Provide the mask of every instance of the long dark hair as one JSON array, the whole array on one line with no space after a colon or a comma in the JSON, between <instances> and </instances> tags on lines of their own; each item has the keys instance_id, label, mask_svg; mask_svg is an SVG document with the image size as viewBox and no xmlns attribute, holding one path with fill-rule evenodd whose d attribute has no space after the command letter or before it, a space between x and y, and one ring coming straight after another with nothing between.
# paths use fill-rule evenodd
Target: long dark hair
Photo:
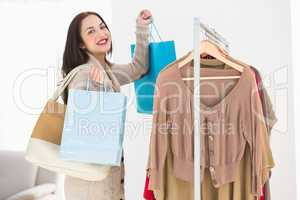
<instances>
[{"instance_id":1,"label":"long dark hair","mask_svg":"<svg viewBox=\"0 0 300 200\"><path fill-rule=\"evenodd\" d=\"M90 15L94 15L100 18L101 20L104 24L106 28L110 31L106 23L103 19L99 14L94 12L88 11L89 12L84 12L80 13L76 16L75 16L70 25L68 31L67 38L64 51L63 58L62 72L64 77L72 70L76 67L85 63L88 61L89 57L86 51L86 50L81 48L83 41L80 34L81 27L81 23L83 19ZM67 88L64 92L63 99L65 104L67 103L68 93L68 92ZM108 53L108 55L112 55L112 45L111 48ZM108 60L105 57L106 61Z\"/></svg>"}]
</instances>

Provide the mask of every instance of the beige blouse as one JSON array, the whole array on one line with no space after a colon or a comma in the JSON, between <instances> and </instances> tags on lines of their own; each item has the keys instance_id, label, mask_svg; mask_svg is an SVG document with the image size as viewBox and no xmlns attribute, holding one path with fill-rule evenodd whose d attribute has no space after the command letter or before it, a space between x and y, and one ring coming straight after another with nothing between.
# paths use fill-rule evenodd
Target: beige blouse
<instances>
[{"instance_id":1,"label":"beige blouse","mask_svg":"<svg viewBox=\"0 0 300 200\"><path fill-rule=\"evenodd\" d=\"M262 176L267 169L272 168L274 164L272 156L268 165L264 165L265 155L272 155L269 145L267 131L254 75L249 67L245 67L240 78L235 82L229 82L223 86L218 80L214 80L207 83L201 84L202 94L210 96L207 92L215 88L215 86L224 87L223 92L216 91L216 98L201 98L201 127L202 131L201 140L201 166L202 182L205 169L208 169L210 174L213 186L217 188L227 183L234 181L237 169L245 151L246 145L249 147L251 160L251 190L254 195L259 195L263 184ZM193 92L182 79L182 75L177 65L181 58L161 72L157 80L154 104L153 125L151 135L149 164L150 172L150 189L159 189L161 185L161 179L166 158L168 144L171 147L173 162L173 171L176 178L187 181L193 181L193 114L194 110L193 105ZM228 70L218 69L201 68L203 76L209 75L213 71L214 76L227 74ZM170 135L170 145L168 142L167 135Z\"/></svg>"}]
</instances>

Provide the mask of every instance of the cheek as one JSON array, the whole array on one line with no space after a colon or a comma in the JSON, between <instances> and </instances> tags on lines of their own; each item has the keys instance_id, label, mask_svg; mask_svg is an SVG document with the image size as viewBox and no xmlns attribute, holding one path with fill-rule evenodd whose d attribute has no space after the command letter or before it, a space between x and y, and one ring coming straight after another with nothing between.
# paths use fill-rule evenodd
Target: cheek
<instances>
[{"instance_id":1,"label":"cheek","mask_svg":"<svg viewBox=\"0 0 300 200\"><path fill-rule=\"evenodd\" d=\"M110 48L112 44L112 40L111 35L108 31L109 44Z\"/></svg>"},{"instance_id":2,"label":"cheek","mask_svg":"<svg viewBox=\"0 0 300 200\"><path fill-rule=\"evenodd\" d=\"M109 31L107 34L110 40L111 40L111 35Z\"/></svg>"},{"instance_id":3,"label":"cheek","mask_svg":"<svg viewBox=\"0 0 300 200\"><path fill-rule=\"evenodd\" d=\"M93 46L95 42L95 41L94 37L87 37L83 39L84 42L86 47L88 48Z\"/></svg>"}]
</instances>

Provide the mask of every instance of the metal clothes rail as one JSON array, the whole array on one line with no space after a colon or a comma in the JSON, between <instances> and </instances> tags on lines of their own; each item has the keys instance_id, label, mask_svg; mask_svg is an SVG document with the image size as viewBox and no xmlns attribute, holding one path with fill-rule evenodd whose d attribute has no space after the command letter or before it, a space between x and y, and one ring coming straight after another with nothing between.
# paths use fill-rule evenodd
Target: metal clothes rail
<instances>
[{"instance_id":1,"label":"metal clothes rail","mask_svg":"<svg viewBox=\"0 0 300 200\"><path fill-rule=\"evenodd\" d=\"M200 74L201 76L200 67L200 41L201 41L200 37L202 32L204 38L213 42L219 46L223 49L227 51L229 50L229 44L224 37L223 37L212 28L202 23L199 18L194 18L194 27L193 25L194 33L193 39L194 45L194 188L195 186L194 193L194 200L201 200L201 179L200 174L201 148L200 143L201 145L201 139L200 134L201 136L200 113Z\"/></svg>"}]
</instances>

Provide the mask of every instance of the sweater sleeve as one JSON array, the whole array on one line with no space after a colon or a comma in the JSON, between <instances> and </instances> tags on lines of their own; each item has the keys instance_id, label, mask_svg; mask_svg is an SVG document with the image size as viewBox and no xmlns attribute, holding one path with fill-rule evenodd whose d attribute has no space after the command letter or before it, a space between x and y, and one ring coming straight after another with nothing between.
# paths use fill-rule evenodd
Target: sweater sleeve
<instances>
[{"instance_id":1,"label":"sweater sleeve","mask_svg":"<svg viewBox=\"0 0 300 200\"><path fill-rule=\"evenodd\" d=\"M278 120L274 111L272 104L271 99L267 92L266 88L262 85L262 92L263 102L262 102L265 109L265 119L267 127L267 128L269 135L271 135L271 131L274 126Z\"/></svg>"},{"instance_id":2,"label":"sweater sleeve","mask_svg":"<svg viewBox=\"0 0 300 200\"><path fill-rule=\"evenodd\" d=\"M250 148L251 156L251 190L254 196L258 196L260 195L262 187L265 181L263 177L264 177L265 171L268 170L274 166L273 159L271 151L269 144L268 134L266 124L264 118L261 101L259 96L258 89L255 83L255 80L253 80L250 99L248 107L248 113L243 124L245 137ZM264 161L268 158L268 162ZM266 162L269 165L265 165ZM265 157L268 156L269 158Z\"/></svg>"},{"instance_id":3,"label":"sweater sleeve","mask_svg":"<svg viewBox=\"0 0 300 200\"><path fill-rule=\"evenodd\" d=\"M168 121L167 112L167 96L159 77L158 77L154 96L153 117L152 127L150 139L150 145L148 165L150 181L149 186L150 190L158 189L160 188L161 180L162 180L164 164L167 153L168 137L168 128L167 119Z\"/></svg>"},{"instance_id":4,"label":"sweater sleeve","mask_svg":"<svg viewBox=\"0 0 300 200\"><path fill-rule=\"evenodd\" d=\"M144 74L148 71L149 65L149 46L148 48L149 40L149 25L144 25L136 23L136 46L134 56L132 62L131 62L127 64L113 64L112 70L114 74L117 78L121 86L122 85L127 84L133 81L138 79Z\"/></svg>"},{"instance_id":5,"label":"sweater sleeve","mask_svg":"<svg viewBox=\"0 0 300 200\"><path fill-rule=\"evenodd\" d=\"M267 127L267 131L270 138L272 128L277 121L277 118L273 109L272 105L271 100L265 88L261 77L259 72L256 68L252 67L253 71L255 72L255 76L259 93L260 98L265 121ZM271 165L273 168L274 164L273 158L272 156L272 152L266 150L264 151L263 160L263 170L262 183L266 183L264 185L264 196L266 200L270 200L270 186L269 179L271 175ZM269 147L264 147L267 148Z\"/></svg>"},{"instance_id":6,"label":"sweater sleeve","mask_svg":"<svg viewBox=\"0 0 300 200\"><path fill-rule=\"evenodd\" d=\"M265 118L265 122L267 127L267 129L269 136L271 135L271 131L273 127L276 123L277 122L277 118L272 105L271 99L265 87L264 86L261 76L259 72L256 68L252 67L253 71L255 72L255 76L258 88L261 101L262 105L263 113Z\"/></svg>"}]
</instances>

